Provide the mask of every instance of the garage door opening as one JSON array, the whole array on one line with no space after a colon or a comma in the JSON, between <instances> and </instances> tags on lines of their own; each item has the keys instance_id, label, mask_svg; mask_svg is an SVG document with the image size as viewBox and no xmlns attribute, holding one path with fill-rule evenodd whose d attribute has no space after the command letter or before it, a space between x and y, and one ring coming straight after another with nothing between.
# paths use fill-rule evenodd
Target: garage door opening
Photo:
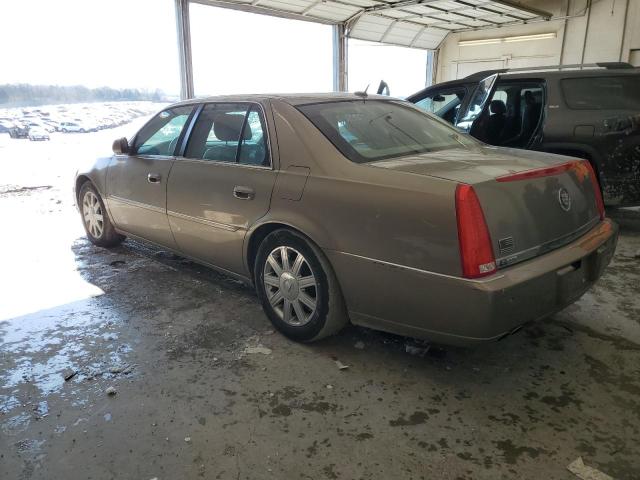
<instances>
[{"instance_id":1,"label":"garage door opening","mask_svg":"<svg viewBox=\"0 0 640 480\"><path fill-rule=\"evenodd\" d=\"M190 10L195 96L247 93L291 93L332 90L332 26L230 10L192 3Z\"/></svg>"},{"instance_id":2,"label":"garage door opening","mask_svg":"<svg viewBox=\"0 0 640 480\"><path fill-rule=\"evenodd\" d=\"M348 53L349 91L358 91L363 90L370 84L368 93L375 93L381 80L385 81L389 87L390 94L395 97L405 97L427 86L427 65L428 51L411 48L400 47L372 42L350 39L348 43Z\"/></svg>"}]
</instances>

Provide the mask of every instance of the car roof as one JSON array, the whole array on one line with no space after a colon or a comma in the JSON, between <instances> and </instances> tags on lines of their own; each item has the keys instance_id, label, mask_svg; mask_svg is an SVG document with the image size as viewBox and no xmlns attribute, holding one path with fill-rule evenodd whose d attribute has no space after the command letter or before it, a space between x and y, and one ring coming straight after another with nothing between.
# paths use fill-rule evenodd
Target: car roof
<instances>
[{"instance_id":1,"label":"car roof","mask_svg":"<svg viewBox=\"0 0 640 480\"><path fill-rule=\"evenodd\" d=\"M478 81L491 75L496 73L505 78L512 79L543 78L562 78L585 77L615 76L626 75L640 75L640 68L624 68L622 69L578 69L556 70L533 70L522 72L511 72L507 69L492 70L477 72L459 80L474 81Z\"/></svg>"},{"instance_id":2,"label":"car roof","mask_svg":"<svg viewBox=\"0 0 640 480\"><path fill-rule=\"evenodd\" d=\"M345 101L362 100L363 96L352 93L338 92L330 92L328 93L306 93L284 94L244 94L204 97L186 100L172 105L173 106L187 105L214 102L258 102L266 100L279 100L294 105L300 105L314 103L319 103L337 101ZM370 100L400 100L396 98L382 95L368 94L366 98Z\"/></svg>"},{"instance_id":3,"label":"car roof","mask_svg":"<svg viewBox=\"0 0 640 480\"><path fill-rule=\"evenodd\" d=\"M556 70L533 70L522 72L511 72L507 69L487 70L474 73L466 77L439 83L432 85L414 93L407 98L409 99L434 88L464 86L471 83L474 84L494 74L499 74L502 79L507 80L538 80L540 79L547 80L563 78L605 77L627 75L640 75L640 68L626 68L614 69L608 68L606 69L578 69Z\"/></svg>"}]
</instances>

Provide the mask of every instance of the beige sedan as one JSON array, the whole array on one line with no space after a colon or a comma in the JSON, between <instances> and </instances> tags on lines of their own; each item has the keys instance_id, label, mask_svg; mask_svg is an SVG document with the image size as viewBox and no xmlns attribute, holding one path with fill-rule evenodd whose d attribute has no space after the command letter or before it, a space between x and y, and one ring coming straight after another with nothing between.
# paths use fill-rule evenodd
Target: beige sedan
<instances>
[{"instance_id":1,"label":"beige sedan","mask_svg":"<svg viewBox=\"0 0 640 480\"><path fill-rule=\"evenodd\" d=\"M133 138L114 141L114 156L98 159L90 170L78 173L74 189L88 238L96 245L108 247L120 243L125 236L157 244L254 285L268 317L279 331L297 341L311 341L338 332L347 322L442 343L465 345L502 338L527 322L543 318L574 302L596 281L614 254L618 227L605 217L597 176L587 161L547 154L489 147L405 102L384 97L330 94L324 95L218 97L180 102L155 115Z\"/></svg>"}]
</instances>

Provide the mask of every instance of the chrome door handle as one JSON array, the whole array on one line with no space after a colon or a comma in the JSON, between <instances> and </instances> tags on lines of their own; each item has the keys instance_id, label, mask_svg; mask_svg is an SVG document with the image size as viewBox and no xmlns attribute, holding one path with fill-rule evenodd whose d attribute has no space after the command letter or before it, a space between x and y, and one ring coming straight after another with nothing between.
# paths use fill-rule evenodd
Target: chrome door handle
<instances>
[{"instance_id":1,"label":"chrome door handle","mask_svg":"<svg viewBox=\"0 0 640 480\"><path fill-rule=\"evenodd\" d=\"M245 186L234 186L233 193L234 197L239 199L246 200L250 200L254 198L255 194L254 190L252 188Z\"/></svg>"},{"instance_id":2,"label":"chrome door handle","mask_svg":"<svg viewBox=\"0 0 640 480\"><path fill-rule=\"evenodd\" d=\"M153 184L158 183L160 183L161 179L161 175L156 173L149 173L147 177L148 182Z\"/></svg>"}]
</instances>

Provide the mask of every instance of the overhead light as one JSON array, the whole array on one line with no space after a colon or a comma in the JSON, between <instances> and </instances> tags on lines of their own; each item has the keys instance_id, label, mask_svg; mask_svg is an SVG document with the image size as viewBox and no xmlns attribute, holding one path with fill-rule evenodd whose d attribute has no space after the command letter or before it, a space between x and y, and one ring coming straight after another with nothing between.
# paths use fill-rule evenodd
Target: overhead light
<instances>
[{"instance_id":1,"label":"overhead light","mask_svg":"<svg viewBox=\"0 0 640 480\"><path fill-rule=\"evenodd\" d=\"M502 39L498 38L494 38L492 39L487 39L471 40L459 41L459 46L471 46L482 45L497 44L502 42Z\"/></svg>"},{"instance_id":2,"label":"overhead light","mask_svg":"<svg viewBox=\"0 0 640 480\"><path fill-rule=\"evenodd\" d=\"M459 46L473 46L506 43L510 43L534 40L552 39L557 37L555 32L548 32L550 33L535 34L516 36L497 38L492 38L472 40L462 40L458 42Z\"/></svg>"},{"instance_id":3,"label":"overhead light","mask_svg":"<svg viewBox=\"0 0 640 480\"><path fill-rule=\"evenodd\" d=\"M504 42L507 43L526 41L533 40L551 39L556 38L556 32L549 32L551 33L533 34L529 35L517 36L508 37L504 38Z\"/></svg>"}]
</instances>

